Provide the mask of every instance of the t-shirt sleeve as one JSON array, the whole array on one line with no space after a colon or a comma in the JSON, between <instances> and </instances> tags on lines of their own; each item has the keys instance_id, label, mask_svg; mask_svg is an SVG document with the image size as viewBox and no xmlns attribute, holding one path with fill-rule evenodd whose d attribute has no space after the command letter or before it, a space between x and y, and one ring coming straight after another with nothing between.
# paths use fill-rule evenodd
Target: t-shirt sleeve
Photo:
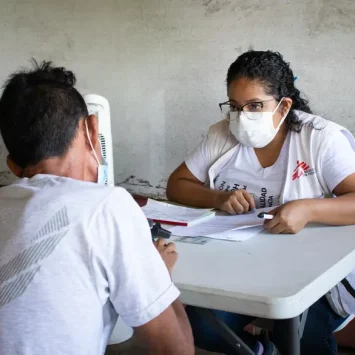
<instances>
[{"instance_id":1,"label":"t-shirt sleeve","mask_svg":"<svg viewBox=\"0 0 355 355\"><path fill-rule=\"evenodd\" d=\"M206 182L208 175L208 171L211 165L210 142L209 136L206 136L193 152L189 155L185 161L186 165L190 171L196 178L202 182Z\"/></svg>"},{"instance_id":2,"label":"t-shirt sleeve","mask_svg":"<svg viewBox=\"0 0 355 355\"><path fill-rule=\"evenodd\" d=\"M336 186L340 183L347 177L355 172L355 153L352 147L349 142L348 138L341 132L333 132L332 136L328 138L324 137L327 142L322 163L322 175L330 191L333 191Z\"/></svg>"},{"instance_id":3,"label":"t-shirt sleeve","mask_svg":"<svg viewBox=\"0 0 355 355\"><path fill-rule=\"evenodd\" d=\"M140 208L127 191L121 188L114 188L102 205L90 224L92 239L92 267L96 283L97 291L103 304L109 299L116 311L129 326L137 327L143 325L156 317L171 305L179 297L179 292L172 282L166 266L152 242L151 233L146 219Z\"/></svg>"},{"instance_id":4,"label":"t-shirt sleeve","mask_svg":"<svg viewBox=\"0 0 355 355\"><path fill-rule=\"evenodd\" d=\"M187 158L184 162L193 175L199 180L204 183L208 180L208 173L210 168L217 160L220 157L230 149L237 143L234 136L232 137L224 131L222 125L221 127L221 122L217 124L210 127L208 134L191 154Z\"/></svg>"}]
</instances>

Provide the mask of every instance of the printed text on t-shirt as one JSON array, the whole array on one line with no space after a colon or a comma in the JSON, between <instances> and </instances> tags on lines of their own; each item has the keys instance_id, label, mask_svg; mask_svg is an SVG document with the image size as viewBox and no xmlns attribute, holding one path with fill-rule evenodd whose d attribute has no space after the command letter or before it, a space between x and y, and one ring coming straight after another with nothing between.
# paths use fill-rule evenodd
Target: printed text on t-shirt
<instances>
[{"instance_id":1,"label":"printed text on t-shirt","mask_svg":"<svg viewBox=\"0 0 355 355\"><path fill-rule=\"evenodd\" d=\"M259 200L260 208L271 207L275 206L274 205L274 196L272 195L268 196L268 192L266 188L265 187L261 188L259 195L258 193L248 191L248 189L247 185L243 185L235 183L233 184L227 184L227 182L226 181L222 181L219 187L219 190L228 192L229 191L235 191L241 189L243 189L247 191L252 195L255 200Z\"/></svg>"}]
</instances>

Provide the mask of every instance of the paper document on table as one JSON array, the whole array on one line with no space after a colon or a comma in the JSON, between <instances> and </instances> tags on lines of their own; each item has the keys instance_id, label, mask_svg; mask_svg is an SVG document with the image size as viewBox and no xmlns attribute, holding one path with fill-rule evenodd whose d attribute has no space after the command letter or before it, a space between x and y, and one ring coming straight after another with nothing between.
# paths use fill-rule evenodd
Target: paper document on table
<instances>
[{"instance_id":1,"label":"paper document on table","mask_svg":"<svg viewBox=\"0 0 355 355\"><path fill-rule=\"evenodd\" d=\"M239 242L248 240L260 233L260 232L264 230L263 225L260 225L256 226L241 228L216 234L213 234L206 236L207 238L216 239L235 241L239 241Z\"/></svg>"},{"instance_id":2,"label":"paper document on table","mask_svg":"<svg viewBox=\"0 0 355 355\"><path fill-rule=\"evenodd\" d=\"M273 208L267 208L265 209L258 209L246 214L240 215L218 215L213 218L199 224L199 225L188 227L182 227L178 226L170 229L173 235L178 236L196 237L201 236L216 239L221 239L239 241L243 241L251 238L263 230L264 219L258 217L259 212L268 212Z\"/></svg>"},{"instance_id":3,"label":"paper document on table","mask_svg":"<svg viewBox=\"0 0 355 355\"><path fill-rule=\"evenodd\" d=\"M147 203L142 209L147 219L151 219L158 222L177 225L182 226L191 226L202 222L215 216L215 212L211 209L204 209L190 208L188 207L175 205L150 199L149 198Z\"/></svg>"}]
</instances>

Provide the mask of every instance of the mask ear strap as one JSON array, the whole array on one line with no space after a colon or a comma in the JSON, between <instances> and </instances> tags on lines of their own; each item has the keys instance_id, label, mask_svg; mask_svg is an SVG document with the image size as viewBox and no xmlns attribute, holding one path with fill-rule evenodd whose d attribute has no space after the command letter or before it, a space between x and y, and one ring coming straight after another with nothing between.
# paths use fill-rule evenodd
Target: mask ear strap
<instances>
[{"instance_id":1,"label":"mask ear strap","mask_svg":"<svg viewBox=\"0 0 355 355\"><path fill-rule=\"evenodd\" d=\"M87 122L87 120L85 120L86 131L89 143L94 155L96 162L97 160L98 165L100 165L100 163L95 150L91 141L89 132Z\"/></svg>"},{"instance_id":2,"label":"mask ear strap","mask_svg":"<svg viewBox=\"0 0 355 355\"><path fill-rule=\"evenodd\" d=\"M283 96L274 110L273 113L274 115L275 113L281 104L284 98Z\"/></svg>"},{"instance_id":3,"label":"mask ear strap","mask_svg":"<svg viewBox=\"0 0 355 355\"><path fill-rule=\"evenodd\" d=\"M280 121L276 129L278 130L282 124L285 120L289 112L289 110ZM285 97L282 97L279 103L275 109L273 114L274 114L280 105L284 98Z\"/></svg>"}]
</instances>

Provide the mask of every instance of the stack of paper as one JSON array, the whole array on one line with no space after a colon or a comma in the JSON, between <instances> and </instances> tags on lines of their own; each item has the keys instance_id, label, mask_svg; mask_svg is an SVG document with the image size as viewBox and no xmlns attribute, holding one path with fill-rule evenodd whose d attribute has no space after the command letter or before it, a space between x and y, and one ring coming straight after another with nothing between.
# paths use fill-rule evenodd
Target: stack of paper
<instances>
[{"instance_id":1,"label":"stack of paper","mask_svg":"<svg viewBox=\"0 0 355 355\"><path fill-rule=\"evenodd\" d=\"M196 226L188 227L176 227L170 228L171 233L176 236L197 237L201 236L216 239L239 241L247 240L261 232L263 228L264 219L258 217L259 212L267 212L271 210L271 208L255 210L249 213L241 215L218 215L211 219Z\"/></svg>"},{"instance_id":2,"label":"stack of paper","mask_svg":"<svg viewBox=\"0 0 355 355\"><path fill-rule=\"evenodd\" d=\"M151 219L156 222L167 224L171 224L181 226L193 226L197 224L205 221L214 217L216 213L211 209L198 209L185 207L171 204L148 199L147 203L142 209L145 214L146 218Z\"/></svg>"}]
</instances>

